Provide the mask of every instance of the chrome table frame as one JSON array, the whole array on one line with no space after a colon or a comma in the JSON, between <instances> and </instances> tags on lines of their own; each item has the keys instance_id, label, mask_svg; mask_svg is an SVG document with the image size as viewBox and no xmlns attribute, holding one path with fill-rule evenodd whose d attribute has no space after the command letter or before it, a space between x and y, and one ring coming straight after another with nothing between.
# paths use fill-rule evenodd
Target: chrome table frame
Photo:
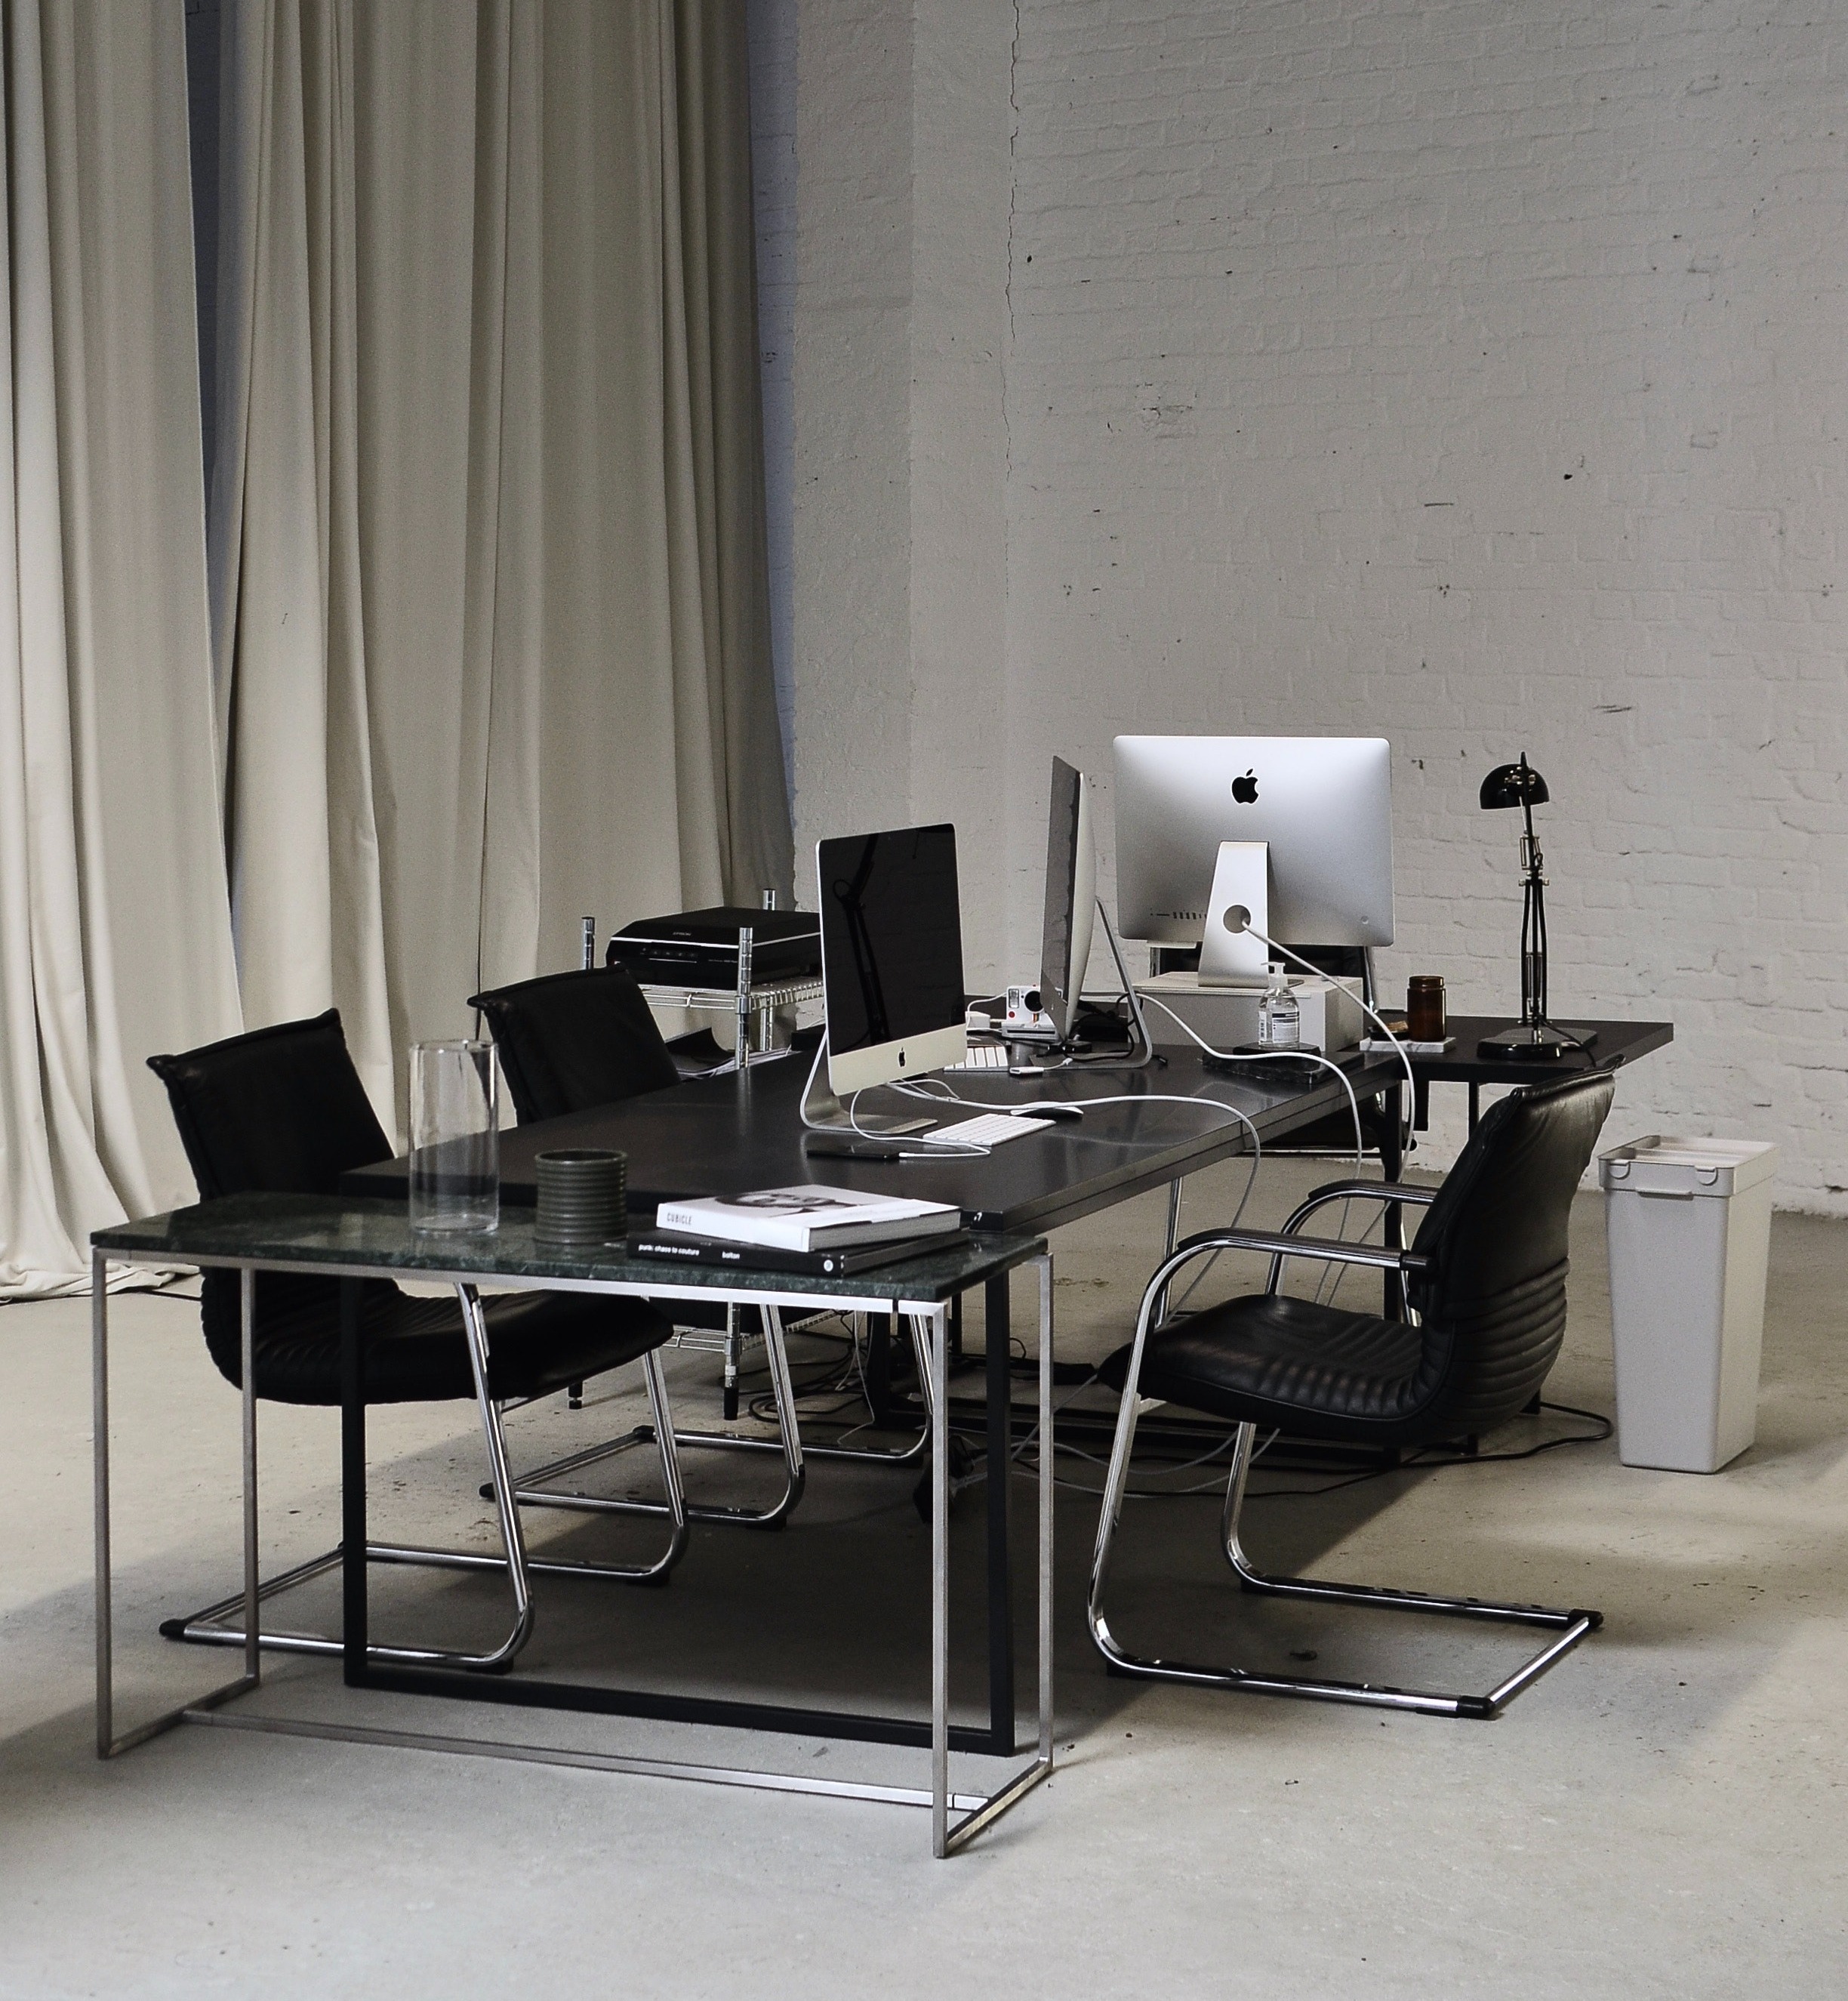
<instances>
[{"instance_id":1,"label":"chrome table frame","mask_svg":"<svg viewBox=\"0 0 1848 2001\"><path fill-rule=\"evenodd\" d=\"M951 1792L948 1770L951 1748L991 1752L990 1730L952 1728L949 1717L949 1302L818 1294L759 1282L749 1288L519 1275L527 1288L648 1298L734 1298L761 1306L897 1313L921 1328L927 1341L931 1394L931 1703L929 1723L461 1672L445 1656L372 1646L368 1633L365 1407L357 1296L360 1280L404 1277L404 1268L189 1253L178 1242L160 1260L241 1272L244 1672L200 1696L118 1735L115 1728L110 1528L107 1272L110 1265L154 1262L150 1255L92 1248L92 1343L96 1530L96 1740L98 1757L109 1759L185 1723L929 1808L934 1856L957 1853L1053 1771L1054 1330L1053 1259L1044 1250L1020 1262L1037 1269L1040 1299L1037 1733L1032 1759L991 1794ZM263 1268L341 1279L343 1286L342 1514L343 1663L348 1686L603 1714L621 1714L865 1741L929 1745L929 1789L828 1780L768 1770L702 1764L414 1731L256 1715L228 1707L262 1685L258 1536L256 1401L252 1362L255 1273ZM415 1275L453 1282L464 1298L465 1329L479 1332L472 1296L483 1272L419 1266ZM509 1552L519 1547L517 1511L503 1460L495 1470L513 1526ZM530 1602L520 1607L521 1627L530 1626Z\"/></svg>"},{"instance_id":2,"label":"chrome table frame","mask_svg":"<svg viewBox=\"0 0 1848 2001\"><path fill-rule=\"evenodd\" d=\"M1372 1608L1433 1613L1498 1624L1540 1627L1558 1636L1485 1694L1443 1693L1312 1677L1259 1673L1234 1666L1209 1666L1131 1653L1112 1634L1103 1603L1113 1546L1120 1520L1138 1418L1150 1401L1138 1394L1144 1348L1151 1329L1165 1313L1168 1289L1177 1272L1193 1258L1224 1248L1270 1254L1266 1292L1276 1291L1287 1257L1369 1266L1409 1276L1427 1267L1416 1251L1300 1236L1300 1227L1317 1209L1336 1200L1369 1199L1391 1205L1429 1206L1437 1189L1402 1184L1347 1181L1318 1190L1297 1208L1280 1231L1206 1231L1169 1251L1145 1287L1124 1385L1093 1557L1087 1602L1087 1621L1093 1643L1113 1672L1135 1678L1488 1721L1603 1622L1599 1612L1464 1599L1265 1573L1256 1569L1242 1547L1238 1529L1258 1428L1249 1422L1237 1427L1221 1527L1223 1551L1242 1588L1254 1593Z\"/></svg>"}]
</instances>

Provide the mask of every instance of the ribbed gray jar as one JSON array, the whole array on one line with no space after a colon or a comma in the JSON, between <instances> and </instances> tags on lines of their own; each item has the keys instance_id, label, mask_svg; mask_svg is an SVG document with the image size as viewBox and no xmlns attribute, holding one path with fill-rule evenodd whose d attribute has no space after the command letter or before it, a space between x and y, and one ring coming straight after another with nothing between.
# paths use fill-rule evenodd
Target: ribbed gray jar
<instances>
[{"instance_id":1,"label":"ribbed gray jar","mask_svg":"<svg viewBox=\"0 0 1848 2001\"><path fill-rule=\"evenodd\" d=\"M543 1151L536 1157L537 1199L535 1237L540 1242L564 1248L592 1248L627 1236L626 1154L613 1150L579 1148Z\"/></svg>"}]
</instances>

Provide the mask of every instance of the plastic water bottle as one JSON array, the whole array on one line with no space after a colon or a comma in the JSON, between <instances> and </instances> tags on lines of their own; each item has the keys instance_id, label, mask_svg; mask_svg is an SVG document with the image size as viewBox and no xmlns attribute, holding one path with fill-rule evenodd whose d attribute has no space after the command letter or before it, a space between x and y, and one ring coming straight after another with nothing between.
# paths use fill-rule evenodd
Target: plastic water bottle
<instances>
[{"instance_id":1,"label":"plastic water bottle","mask_svg":"<svg viewBox=\"0 0 1848 2001\"><path fill-rule=\"evenodd\" d=\"M1301 1045L1301 1011L1299 1001L1290 987L1283 966L1274 964L1270 969L1270 983L1260 1003L1259 1042L1267 1049L1294 1050Z\"/></svg>"}]
</instances>

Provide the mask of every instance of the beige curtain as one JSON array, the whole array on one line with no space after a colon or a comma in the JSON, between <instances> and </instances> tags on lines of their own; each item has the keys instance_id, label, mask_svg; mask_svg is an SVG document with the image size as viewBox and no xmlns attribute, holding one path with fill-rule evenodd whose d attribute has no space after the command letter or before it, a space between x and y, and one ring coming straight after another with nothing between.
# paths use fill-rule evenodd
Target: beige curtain
<instances>
[{"instance_id":1,"label":"beige curtain","mask_svg":"<svg viewBox=\"0 0 1848 2001\"><path fill-rule=\"evenodd\" d=\"M91 1229L193 1198L193 1183L146 1056L236 1032L240 1026L220 840L206 596L182 16L158 0L5 0L0 273L9 307L0 332L0 1298L83 1289Z\"/></svg>"},{"instance_id":2,"label":"beige curtain","mask_svg":"<svg viewBox=\"0 0 1848 2001\"><path fill-rule=\"evenodd\" d=\"M241 0L227 12L217 455L210 506L214 641L239 966L252 1025L339 1004L375 1101L390 1127L408 1042L467 1028L472 990L575 962L578 917L592 913L603 929L652 912L789 887L790 858L766 607L743 9L657 0Z\"/></svg>"}]
</instances>

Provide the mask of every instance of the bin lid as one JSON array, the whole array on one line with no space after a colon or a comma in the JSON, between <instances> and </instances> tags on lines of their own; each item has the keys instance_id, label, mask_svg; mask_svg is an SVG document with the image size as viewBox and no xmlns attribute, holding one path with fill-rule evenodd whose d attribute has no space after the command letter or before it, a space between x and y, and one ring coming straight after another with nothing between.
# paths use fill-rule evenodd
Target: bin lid
<instances>
[{"instance_id":1,"label":"bin lid","mask_svg":"<svg viewBox=\"0 0 1848 2001\"><path fill-rule=\"evenodd\" d=\"M1770 1178L1776 1171L1777 1148L1773 1143L1672 1136L1648 1136L1600 1154L1600 1184L1606 1191L1726 1198Z\"/></svg>"}]
</instances>

